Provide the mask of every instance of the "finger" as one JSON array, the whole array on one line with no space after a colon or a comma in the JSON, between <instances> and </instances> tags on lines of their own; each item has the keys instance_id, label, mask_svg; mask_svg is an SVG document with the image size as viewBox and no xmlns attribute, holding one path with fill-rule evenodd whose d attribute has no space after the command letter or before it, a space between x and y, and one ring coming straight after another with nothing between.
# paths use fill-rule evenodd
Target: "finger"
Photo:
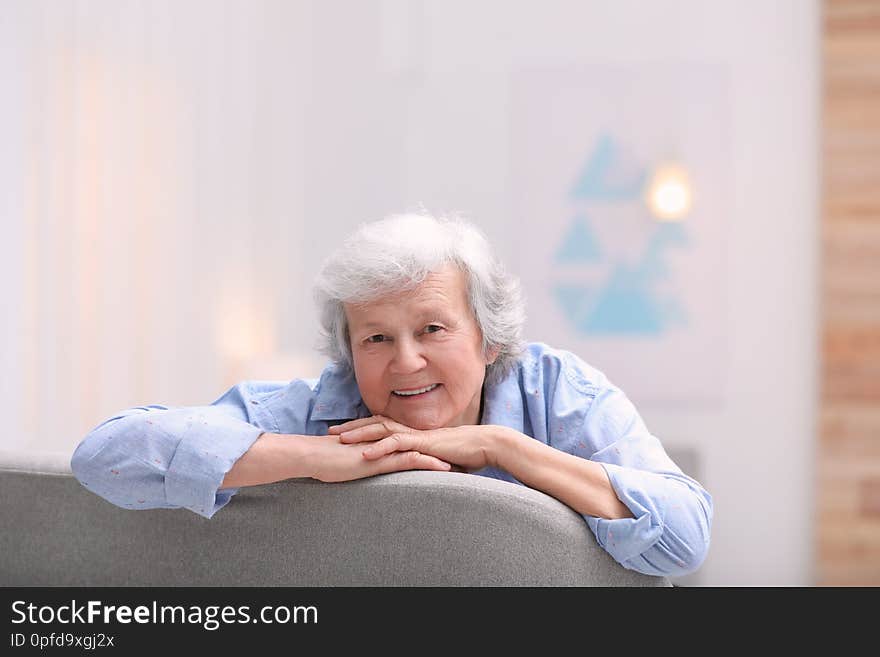
<instances>
[{"instance_id":1,"label":"finger","mask_svg":"<svg viewBox=\"0 0 880 657\"><path fill-rule=\"evenodd\" d=\"M385 457L384 459L378 462L379 468L378 473L386 473L405 470L424 470L449 471L452 467L450 464L435 457L415 451L407 451L405 452L397 452Z\"/></svg>"},{"instance_id":2,"label":"finger","mask_svg":"<svg viewBox=\"0 0 880 657\"><path fill-rule=\"evenodd\" d=\"M452 467L451 464L436 457L416 452L415 453L419 455L416 458L416 463L413 469L445 471L450 471Z\"/></svg>"},{"instance_id":3,"label":"finger","mask_svg":"<svg viewBox=\"0 0 880 657\"><path fill-rule=\"evenodd\" d=\"M370 445L363 452L364 457L368 460L374 460L393 453L417 450L416 440L410 434L393 434Z\"/></svg>"},{"instance_id":4,"label":"finger","mask_svg":"<svg viewBox=\"0 0 880 657\"><path fill-rule=\"evenodd\" d=\"M396 427L389 422L372 424L344 432L340 435L340 441L344 443L352 443L374 441L384 438L398 431Z\"/></svg>"},{"instance_id":5,"label":"finger","mask_svg":"<svg viewBox=\"0 0 880 657\"><path fill-rule=\"evenodd\" d=\"M389 420L385 416L377 415L368 417L352 420L342 424L329 427L328 432L331 434L337 434L382 421Z\"/></svg>"}]
</instances>

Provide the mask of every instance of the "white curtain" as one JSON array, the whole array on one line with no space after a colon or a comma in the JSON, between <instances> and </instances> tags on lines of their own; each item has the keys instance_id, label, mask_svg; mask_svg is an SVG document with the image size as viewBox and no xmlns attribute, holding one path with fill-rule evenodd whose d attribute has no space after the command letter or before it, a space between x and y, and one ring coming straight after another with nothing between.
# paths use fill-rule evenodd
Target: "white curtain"
<instances>
[{"instance_id":1,"label":"white curtain","mask_svg":"<svg viewBox=\"0 0 880 657\"><path fill-rule=\"evenodd\" d=\"M276 328L308 310L289 288L309 283L299 264L302 211L302 88L306 74L308 7L292 2L121 0L85 1L5 0L0 8L0 138L3 327L2 410L6 419L2 448L69 451L89 429L120 408L151 403L176 405L208 403L241 377L286 378L310 373L311 362L292 372L302 354L286 352Z\"/></svg>"}]
</instances>

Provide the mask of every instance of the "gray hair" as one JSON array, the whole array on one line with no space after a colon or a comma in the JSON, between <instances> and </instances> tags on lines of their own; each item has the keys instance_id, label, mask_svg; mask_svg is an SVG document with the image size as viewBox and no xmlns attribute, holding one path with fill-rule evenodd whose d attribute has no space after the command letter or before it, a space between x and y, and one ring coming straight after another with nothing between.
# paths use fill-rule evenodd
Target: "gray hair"
<instances>
[{"instance_id":1,"label":"gray hair","mask_svg":"<svg viewBox=\"0 0 880 657\"><path fill-rule=\"evenodd\" d=\"M334 252L326 259L315 281L315 300L318 305L322 336L317 349L335 362L353 370L353 364L348 323L343 303L363 304L384 296L412 290L432 274L452 263L466 275L469 304L482 335L483 356L497 350L496 360L487 367L486 382L492 384L499 382L512 370L525 345L521 338L525 315L525 304L518 279L507 273L502 264L493 254L486 237L473 225L458 217L438 217L420 213L393 215L361 226Z\"/></svg>"}]
</instances>

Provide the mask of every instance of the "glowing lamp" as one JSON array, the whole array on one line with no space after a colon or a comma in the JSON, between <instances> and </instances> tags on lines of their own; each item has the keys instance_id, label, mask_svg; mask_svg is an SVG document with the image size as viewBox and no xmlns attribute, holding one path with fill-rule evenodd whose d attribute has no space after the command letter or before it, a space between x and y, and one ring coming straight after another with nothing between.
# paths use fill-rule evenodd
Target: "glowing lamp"
<instances>
[{"instance_id":1,"label":"glowing lamp","mask_svg":"<svg viewBox=\"0 0 880 657\"><path fill-rule=\"evenodd\" d=\"M660 220L673 221L681 220L689 213L692 203L692 190L687 172L682 167L668 164L659 166L655 171L647 189L646 202L652 214Z\"/></svg>"}]
</instances>

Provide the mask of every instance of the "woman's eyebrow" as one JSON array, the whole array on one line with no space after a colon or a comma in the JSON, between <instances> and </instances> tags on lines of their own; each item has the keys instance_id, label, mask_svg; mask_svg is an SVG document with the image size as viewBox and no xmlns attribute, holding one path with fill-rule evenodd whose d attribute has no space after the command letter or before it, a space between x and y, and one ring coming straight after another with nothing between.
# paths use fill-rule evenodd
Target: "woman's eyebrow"
<instances>
[{"instance_id":1,"label":"woman's eyebrow","mask_svg":"<svg viewBox=\"0 0 880 657\"><path fill-rule=\"evenodd\" d=\"M418 311L415 315L420 321L435 319L441 319L447 322L446 313L436 308L430 308ZM371 321L357 327L358 332L364 332L378 330L382 330L386 327L383 323L377 321Z\"/></svg>"},{"instance_id":2,"label":"woman's eyebrow","mask_svg":"<svg viewBox=\"0 0 880 657\"><path fill-rule=\"evenodd\" d=\"M447 311L442 309L431 307L433 308L427 308L418 312L416 316L420 321L431 321L438 320L446 322L450 321Z\"/></svg>"},{"instance_id":3,"label":"woman's eyebrow","mask_svg":"<svg viewBox=\"0 0 880 657\"><path fill-rule=\"evenodd\" d=\"M384 327L380 324L376 322L369 322L356 328L360 332L364 332L376 330L382 330Z\"/></svg>"}]
</instances>

